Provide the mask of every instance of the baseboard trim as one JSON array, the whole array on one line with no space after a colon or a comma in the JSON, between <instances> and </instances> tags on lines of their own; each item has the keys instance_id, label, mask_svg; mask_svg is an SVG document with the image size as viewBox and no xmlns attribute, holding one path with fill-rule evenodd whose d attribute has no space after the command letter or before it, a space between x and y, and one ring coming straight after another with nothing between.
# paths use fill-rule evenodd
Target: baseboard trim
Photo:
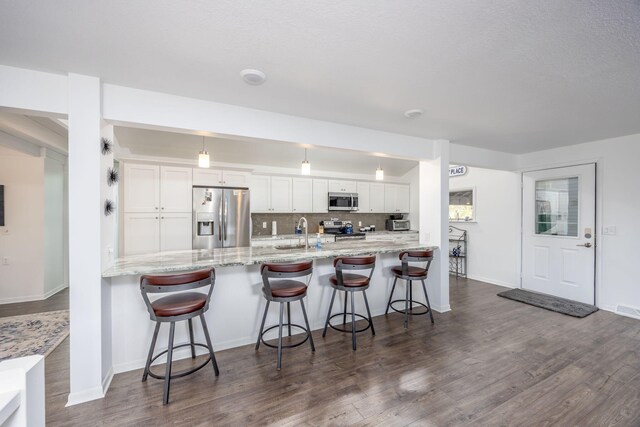
<instances>
[{"instance_id":1,"label":"baseboard trim","mask_svg":"<svg viewBox=\"0 0 640 427\"><path fill-rule=\"evenodd\" d=\"M67 403L65 407L73 406L79 404L103 398L104 397L103 386L99 386L93 388L82 391L69 394Z\"/></svg>"},{"instance_id":2,"label":"baseboard trim","mask_svg":"<svg viewBox=\"0 0 640 427\"><path fill-rule=\"evenodd\" d=\"M441 306L433 305L432 303L432 306L433 310L439 313L445 313L451 311L451 306L449 305Z\"/></svg>"},{"instance_id":3,"label":"baseboard trim","mask_svg":"<svg viewBox=\"0 0 640 427\"><path fill-rule=\"evenodd\" d=\"M63 284L46 293L38 295L27 296L13 297L8 298L0 299L0 305L9 304L20 303L27 302L40 301L44 300L54 295L59 292L68 287L68 284Z\"/></svg>"},{"instance_id":4,"label":"baseboard trim","mask_svg":"<svg viewBox=\"0 0 640 427\"><path fill-rule=\"evenodd\" d=\"M515 284L501 281L479 276L468 276L469 279L491 284L495 285L512 289L517 288L521 287L520 286Z\"/></svg>"},{"instance_id":5,"label":"baseboard trim","mask_svg":"<svg viewBox=\"0 0 640 427\"><path fill-rule=\"evenodd\" d=\"M114 376L114 372L113 367L111 367L104 378L103 379L102 385L103 397L105 396L109 388L111 383Z\"/></svg>"}]
</instances>

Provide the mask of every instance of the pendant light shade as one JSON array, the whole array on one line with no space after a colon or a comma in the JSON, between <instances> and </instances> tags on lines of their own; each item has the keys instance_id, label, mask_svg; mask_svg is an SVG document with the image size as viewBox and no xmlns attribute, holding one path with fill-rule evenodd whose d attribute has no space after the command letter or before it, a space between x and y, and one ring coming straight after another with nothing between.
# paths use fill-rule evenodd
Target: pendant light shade
<instances>
[{"instance_id":1,"label":"pendant light shade","mask_svg":"<svg viewBox=\"0 0 640 427\"><path fill-rule=\"evenodd\" d=\"M198 160L198 167L203 168L209 168L210 166L210 159L209 154L205 149L204 145L205 139L204 135L203 138L203 144L202 149L199 153Z\"/></svg>"},{"instance_id":2,"label":"pendant light shade","mask_svg":"<svg viewBox=\"0 0 640 427\"><path fill-rule=\"evenodd\" d=\"M307 150L305 147L305 158L301 165L301 174L304 175L309 175L311 174L311 170L310 163L307 159Z\"/></svg>"},{"instance_id":3,"label":"pendant light shade","mask_svg":"<svg viewBox=\"0 0 640 427\"><path fill-rule=\"evenodd\" d=\"M383 180L384 180L384 172L382 168L381 167L380 162L379 165L377 169L376 170L375 179L380 181Z\"/></svg>"}]
</instances>

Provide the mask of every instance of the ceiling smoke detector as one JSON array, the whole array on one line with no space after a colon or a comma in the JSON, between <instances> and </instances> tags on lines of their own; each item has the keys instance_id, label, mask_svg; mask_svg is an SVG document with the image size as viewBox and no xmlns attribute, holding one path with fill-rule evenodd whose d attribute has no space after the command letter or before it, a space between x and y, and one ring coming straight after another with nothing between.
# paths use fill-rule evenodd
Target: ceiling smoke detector
<instances>
[{"instance_id":1,"label":"ceiling smoke detector","mask_svg":"<svg viewBox=\"0 0 640 427\"><path fill-rule=\"evenodd\" d=\"M411 109L404 112L405 117L412 119L416 118L422 115L425 112L421 109Z\"/></svg>"},{"instance_id":2,"label":"ceiling smoke detector","mask_svg":"<svg viewBox=\"0 0 640 427\"><path fill-rule=\"evenodd\" d=\"M243 79L247 84L254 85L260 85L265 82L266 78L265 73L259 70L253 69L245 69L240 72Z\"/></svg>"}]
</instances>

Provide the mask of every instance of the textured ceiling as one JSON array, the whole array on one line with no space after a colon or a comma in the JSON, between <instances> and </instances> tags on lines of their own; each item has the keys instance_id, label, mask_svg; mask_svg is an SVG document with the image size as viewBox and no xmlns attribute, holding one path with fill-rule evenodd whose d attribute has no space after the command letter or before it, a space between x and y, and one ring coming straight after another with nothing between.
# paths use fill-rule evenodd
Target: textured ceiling
<instances>
[{"instance_id":1,"label":"textured ceiling","mask_svg":"<svg viewBox=\"0 0 640 427\"><path fill-rule=\"evenodd\" d=\"M203 0L113 0L3 1L0 6L0 64L58 72L74 72L99 76L106 82L430 138L447 138L456 143L518 153L640 132L640 2L636 0L507 0L485 1L440 0L275 1ZM238 72L244 68L259 68L269 77L264 86L254 87L242 83ZM413 121L402 117L403 110L422 107L426 115Z\"/></svg>"}]
</instances>

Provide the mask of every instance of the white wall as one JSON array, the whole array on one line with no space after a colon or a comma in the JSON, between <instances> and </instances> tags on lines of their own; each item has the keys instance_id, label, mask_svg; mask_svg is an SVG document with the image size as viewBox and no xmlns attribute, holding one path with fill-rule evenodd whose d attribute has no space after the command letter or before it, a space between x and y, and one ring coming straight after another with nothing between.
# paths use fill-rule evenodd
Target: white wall
<instances>
[{"instance_id":1,"label":"white wall","mask_svg":"<svg viewBox=\"0 0 640 427\"><path fill-rule=\"evenodd\" d=\"M45 158L44 163L44 267L44 292L47 297L69 285L65 275L65 232L64 185L64 164L56 160Z\"/></svg>"},{"instance_id":2,"label":"white wall","mask_svg":"<svg viewBox=\"0 0 640 427\"><path fill-rule=\"evenodd\" d=\"M419 211L420 181L420 172L419 165L416 166L400 178L401 182L409 183L410 187L410 210L408 216L405 218L410 220L412 229L418 230L419 226L420 210Z\"/></svg>"},{"instance_id":3,"label":"white wall","mask_svg":"<svg viewBox=\"0 0 640 427\"><path fill-rule=\"evenodd\" d=\"M451 177L449 181L450 190L474 188L476 196L476 222L450 222L451 225L468 231L468 277L474 279L503 286L520 287L520 228L521 224L520 205L520 173L472 167L469 167L466 176Z\"/></svg>"},{"instance_id":4,"label":"white wall","mask_svg":"<svg viewBox=\"0 0 640 427\"><path fill-rule=\"evenodd\" d=\"M0 233L0 260L6 257L9 265L3 265L0 261L0 304L42 299L44 295L44 267L43 263L44 249L44 220L43 216L44 202L44 158L33 157L8 149L3 149L0 155L0 184L5 185L5 228L10 234Z\"/></svg>"},{"instance_id":5,"label":"white wall","mask_svg":"<svg viewBox=\"0 0 640 427\"><path fill-rule=\"evenodd\" d=\"M640 211L640 170L636 164L640 158L640 134L598 141L556 149L527 154L520 157L520 167L524 170L561 166L597 161L597 246L596 303L600 308L614 311L621 305L640 309L640 283L635 263L640 235L637 216ZM602 235L602 226L616 226L616 235Z\"/></svg>"}]
</instances>

